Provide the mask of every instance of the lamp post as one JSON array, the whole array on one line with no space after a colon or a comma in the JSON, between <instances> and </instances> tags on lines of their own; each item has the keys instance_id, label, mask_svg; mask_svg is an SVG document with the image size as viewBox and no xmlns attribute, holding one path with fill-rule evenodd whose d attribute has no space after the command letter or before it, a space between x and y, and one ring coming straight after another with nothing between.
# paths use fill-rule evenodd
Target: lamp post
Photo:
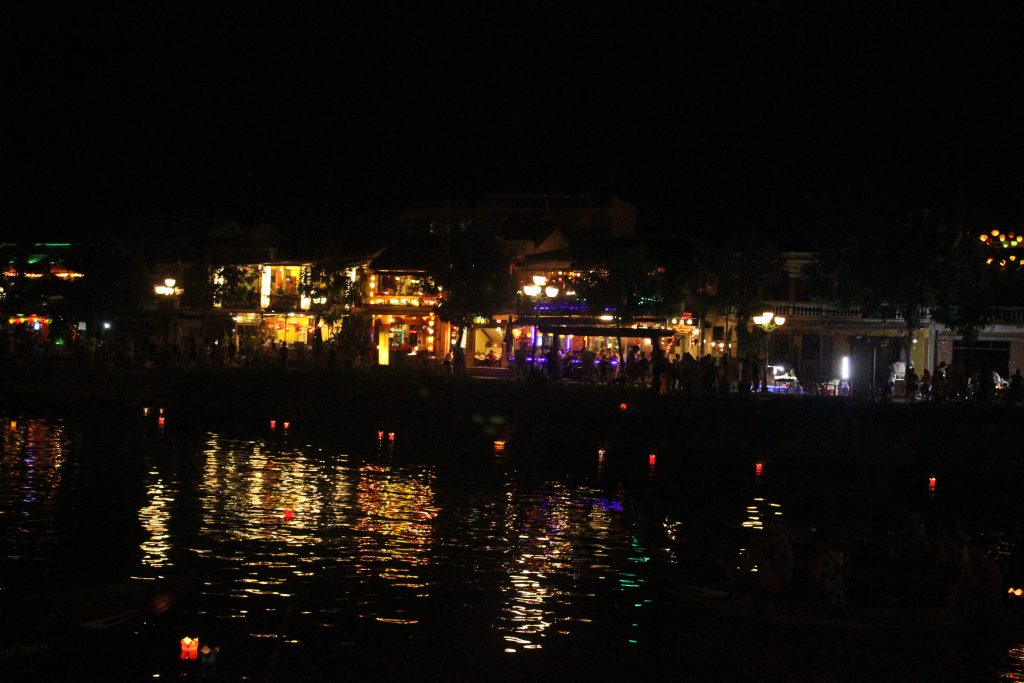
<instances>
[{"instance_id":1,"label":"lamp post","mask_svg":"<svg viewBox=\"0 0 1024 683\"><path fill-rule=\"evenodd\" d=\"M519 292L529 298L532 304L533 312L533 321L534 331L531 352L531 363L534 363L537 341L537 311L536 306L539 301L545 301L555 298L559 292L558 286L548 285L546 276L534 275L532 278L532 284L523 285Z\"/></svg>"},{"instance_id":2,"label":"lamp post","mask_svg":"<svg viewBox=\"0 0 1024 683\"><path fill-rule=\"evenodd\" d=\"M770 345L767 340L770 340L770 335L779 327L785 324L786 318L771 311L764 311L759 315L752 317L753 323L767 333L764 366L764 373L762 377L761 392L767 392L768 356Z\"/></svg>"}]
</instances>

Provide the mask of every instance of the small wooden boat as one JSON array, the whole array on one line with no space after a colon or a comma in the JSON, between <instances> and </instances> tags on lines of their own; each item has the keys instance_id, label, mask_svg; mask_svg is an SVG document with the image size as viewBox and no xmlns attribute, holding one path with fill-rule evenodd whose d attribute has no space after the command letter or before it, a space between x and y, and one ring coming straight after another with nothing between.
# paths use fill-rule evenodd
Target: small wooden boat
<instances>
[{"instance_id":1,"label":"small wooden boat","mask_svg":"<svg viewBox=\"0 0 1024 683\"><path fill-rule=\"evenodd\" d=\"M781 629L853 634L858 633L892 633L904 632L927 633L985 632L1024 633L1024 612L1011 606L986 611L960 610L943 608L925 609L900 606L830 608L790 599L756 600L747 595L703 586L682 584L668 588L668 592L688 608L701 612L704 617L724 622L758 624Z\"/></svg>"},{"instance_id":2,"label":"small wooden boat","mask_svg":"<svg viewBox=\"0 0 1024 683\"><path fill-rule=\"evenodd\" d=\"M87 648L123 627L163 613L188 593L194 584L194 576L182 575L158 581L133 581L117 584L54 589L46 591L25 591L6 594L0 592L0 613L4 618L0 628L0 672L29 660L35 661L54 654Z\"/></svg>"}]
</instances>

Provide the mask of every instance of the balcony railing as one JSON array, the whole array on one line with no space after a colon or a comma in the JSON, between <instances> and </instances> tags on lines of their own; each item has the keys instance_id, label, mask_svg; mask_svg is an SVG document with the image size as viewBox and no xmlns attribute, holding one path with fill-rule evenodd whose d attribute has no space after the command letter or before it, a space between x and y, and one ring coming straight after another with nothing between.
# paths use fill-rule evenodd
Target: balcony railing
<instances>
[{"instance_id":1,"label":"balcony railing","mask_svg":"<svg viewBox=\"0 0 1024 683\"><path fill-rule=\"evenodd\" d=\"M224 298L218 303L219 307L227 309L250 309L254 310L259 308L259 292L249 292L249 293Z\"/></svg>"},{"instance_id":2,"label":"balcony railing","mask_svg":"<svg viewBox=\"0 0 1024 683\"><path fill-rule=\"evenodd\" d=\"M367 299L367 303L371 305L412 306L432 307L437 305L438 297L433 295L404 295L391 294L387 295L375 295L371 296Z\"/></svg>"},{"instance_id":3,"label":"balcony railing","mask_svg":"<svg viewBox=\"0 0 1024 683\"><path fill-rule=\"evenodd\" d=\"M271 294L269 297L269 304L268 309L274 311L291 311L298 310L300 306L300 297L296 294Z\"/></svg>"},{"instance_id":4,"label":"balcony railing","mask_svg":"<svg viewBox=\"0 0 1024 683\"><path fill-rule=\"evenodd\" d=\"M845 307L832 304L808 302L777 302L767 301L764 305L777 314L782 315L792 320L834 320L838 321L849 320L880 320L903 321L905 316L901 312L891 308L865 314L864 309L860 307ZM1024 307L1001 307L996 309L992 322L996 324L1024 324ZM918 312L919 318L924 324L932 322L931 309L922 307Z\"/></svg>"}]
</instances>

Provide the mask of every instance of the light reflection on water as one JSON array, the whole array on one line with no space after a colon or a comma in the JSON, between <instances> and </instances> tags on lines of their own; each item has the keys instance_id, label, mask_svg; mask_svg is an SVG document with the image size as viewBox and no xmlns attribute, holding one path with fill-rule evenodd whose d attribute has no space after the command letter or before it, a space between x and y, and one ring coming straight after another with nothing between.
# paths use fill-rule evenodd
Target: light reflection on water
<instances>
[{"instance_id":1,"label":"light reflection on water","mask_svg":"<svg viewBox=\"0 0 1024 683\"><path fill-rule=\"evenodd\" d=\"M42 419L22 420L3 418L0 422L0 521L0 544L10 556L30 563L51 558L59 541L56 530L57 500L61 487L66 452L69 446L69 439L61 422L51 423ZM24 548L24 540L31 537L31 548Z\"/></svg>"},{"instance_id":2,"label":"light reflection on water","mask_svg":"<svg viewBox=\"0 0 1024 683\"><path fill-rule=\"evenodd\" d=\"M671 474L671 457L659 453L657 478L647 455L637 458L633 482L618 481L616 454L584 455L590 471L526 477L516 470L515 454L489 446L463 471L440 457L405 457L388 433L368 434L369 453L298 443L279 431L259 438L232 438L212 431L188 438L159 429L155 421L123 444L89 448L89 435L70 436L61 422L0 417L0 539L6 549L0 577L27 577L34 566L58 563L57 548L78 537L78 549L104 538L103 553L113 551L120 577L152 578L193 571L201 577L195 594L133 637L176 640L188 632L236 653L230 678L265 675L273 661L308 658L322 667L342 656L369 657L405 643L471 643L479 656L514 661L541 652L579 650L597 654L630 651L648 645L652 615L686 557L677 556L674 533L687 534L686 522L677 523L666 543L665 506L678 492L658 498ZM781 518L782 500L751 475L750 486L737 495L731 529L759 534L767 516ZM96 499L96 489L85 484L118 480L126 509ZM1024 681L1024 645L1009 650L1001 677ZM116 529L138 532L112 534L89 520L98 509ZM171 659L153 662L146 674L170 671Z\"/></svg>"}]
</instances>

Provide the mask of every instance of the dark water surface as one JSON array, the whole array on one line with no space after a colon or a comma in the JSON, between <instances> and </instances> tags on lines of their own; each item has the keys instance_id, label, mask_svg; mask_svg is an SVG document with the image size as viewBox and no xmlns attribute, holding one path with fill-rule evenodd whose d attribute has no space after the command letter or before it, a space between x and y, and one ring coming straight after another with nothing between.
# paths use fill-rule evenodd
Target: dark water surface
<instances>
[{"instance_id":1,"label":"dark water surface","mask_svg":"<svg viewBox=\"0 0 1024 683\"><path fill-rule=\"evenodd\" d=\"M1009 635L966 634L938 644L922 640L838 642L830 632L791 634L760 625L742 630L695 613L669 591L679 583L714 577L733 554L757 535L766 514L798 528L830 524L867 537L885 537L907 509L957 508L975 533L1012 539L1020 523L1019 509L1006 507L1013 494L986 495L1013 482L939 482L931 492L927 472L895 472L882 490L857 485L855 473L776 465L769 454L754 452L719 458L712 446L684 443L651 456L645 450L581 437L577 449L501 450L438 428L431 438L381 426L307 433L300 424L177 424L172 414L160 425L155 410L85 420L73 415L0 413L0 586L5 596L64 587L155 585L164 577L184 578L170 609L40 654L10 649L45 637L6 623L3 680L272 680L648 678L668 676L701 680L1016 680L1024 678L1024 643ZM179 640L187 635L220 649L214 665L179 660Z\"/></svg>"}]
</instances>

